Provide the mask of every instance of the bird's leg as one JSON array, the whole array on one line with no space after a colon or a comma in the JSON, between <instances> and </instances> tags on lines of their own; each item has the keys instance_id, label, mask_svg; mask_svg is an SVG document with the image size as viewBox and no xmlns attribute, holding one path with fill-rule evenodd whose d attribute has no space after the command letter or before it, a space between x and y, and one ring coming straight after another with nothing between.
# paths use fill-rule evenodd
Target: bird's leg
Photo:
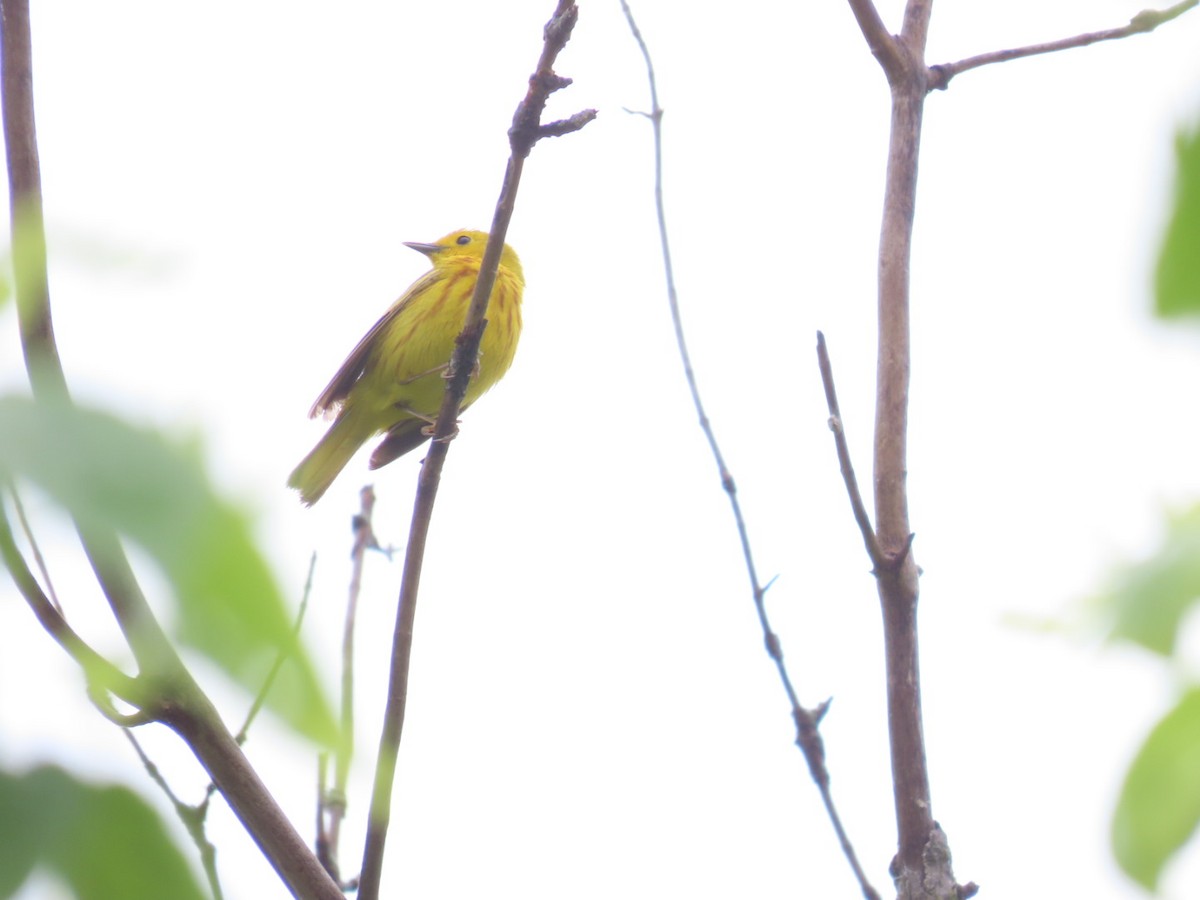
<instances>
[{"instance_id":1,"label":"bird's leg","mask_svg":"<svg viewBox=\"0 0 1200 900\"><path fill-rule=\"evenodd\" d=\"M435 373L448 373L450 367L448 363L444 363L437 366L398 382L402 385L408 385L422 378ZM419 418L424 418L423 416L413 413Z\"/></svg>"},{"instance_id":2,"label":"bird's leg","mask_svg":"<svg viewBox=\"0 0 1200 900\"><path fill-rule=\"evenodd\" d=\"M394 408L424 422L430 427L436 423L436 417L429 416L403 404L396 404Z\"/></svg>"},{"instance_id":3,"label":"bird's leg","mask_svg":"<svg viewBox=\"0 0 1200 900\"><path fill-rule=\"evenodd\" d=\"M421 433L426 436L432 436L436 425L436 417L430 417L407 406L397 404L395 408L417 419L426 423L421 429ZM453 433L446 438L450 439L457 435L458 431L457 426Z\"/></svg>"}]
</instances>

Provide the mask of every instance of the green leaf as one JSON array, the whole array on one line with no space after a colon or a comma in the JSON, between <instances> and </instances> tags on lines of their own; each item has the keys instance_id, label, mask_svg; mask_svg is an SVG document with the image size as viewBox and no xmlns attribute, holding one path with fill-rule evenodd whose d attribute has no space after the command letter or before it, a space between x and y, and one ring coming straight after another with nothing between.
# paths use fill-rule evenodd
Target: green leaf
<instances>
[{"instance_id":1,"label":"green leaf","mask_svg":"<svg viewBox=\"0 0 1200 900\"><path fill-rule=\"evenodd\" d=\"M1167 657L1173 653L1181 620L1200 599L1200 505L1170 522L1167 536L1157 553L1145 561L1128 567L1115 577L1107 595L1101 598L1101 603L1111 608L1116 618L1112 636L1129 640Z\"/></svg>"},{"instance_id":2,"label":"green leaf","mask_svg":"<svg viewBox=\"0 0 1200 900\"><path fill-rule=\"evenodd\" d=\"M1146 888L1153 890L1167 861L1191 836L1200 822L1200 737L1200 689L1191 689L1153 729L1138 753L1127 774L1113 819L1111 836L1114 854L1124 871Z\"/></svg>"},{"instance_id":3,"label":"green leaf","mask_svg":"<svg viewBox=\"0 0 1200 900\"><path fill-rule=\"evenodd\" d=\"M78 781L59 768L42 767L20 777L0 772L0 834L0 897L9 897L21 886L36 865L43 866L62 877L79 900L161 900L166 897L182 900L201 900L204 895L180 850L167 837L163 821L140 797L123 787L98 787Z\"/></svg>"},{"instance_id":4,"label":"green leaf","mask_svg":"<svg viewBox=\"0 0 1200 900\"><path fill-rule=\"evenodd\" d=\"M1159 316L1167 317L1200 313L1200 126L1190 133L1181 130L1176 139L1177 168L1175 184L1175 201L1160 254L1155 277L1156 311Z\"/></svg>"},{"instance_id":5,"label":"green leaf","mask_svg":"<svg viewBox=\"0 0 1200 900\"><path fill-rule=\"evenodd\" d=\"M205 654L248 690L256 693L280 647L290 647L290 654L265 703L299 731L323 743L332 744L338 732L307 655L296 642L285 606L266 564L253 543L246 517L214 495L194 450L185 450L154 432L133 427L112 416L61 402L33 401L24 397L0 397L0 472L30 480L70 511L84 527L109 527L137 543L152 556L169 579L179 606L179 640Z\"/></svg>"}]
</instances>

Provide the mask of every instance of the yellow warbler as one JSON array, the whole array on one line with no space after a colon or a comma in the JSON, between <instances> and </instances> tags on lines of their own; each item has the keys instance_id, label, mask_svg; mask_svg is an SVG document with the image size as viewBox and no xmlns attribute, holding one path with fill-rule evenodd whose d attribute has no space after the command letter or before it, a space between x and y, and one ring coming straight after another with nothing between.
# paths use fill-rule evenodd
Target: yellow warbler
<instances>
[{"instance_id":1,"label":"yellow warbler","mask_svg":"<svg viewBox=\"0 0 1200 900\"><path fill-rule=\"evenodd\" d=\"M332 412L337 417L325 435L290 475L288 482L307 505L315 504L360 447L375 434L387 433L370 458L370 469L377 469L424 443L444 396L445 382L443 377L466 316L488 239L486 232L460 229L431 244L409 243L405 245L429 256L434 268L410 287L364 336L311 408L310 417ZM505 245L489 303L479 358L463 402L464 410L503 376L512 363L521 329L522 268L514 251Z\"/></svg>"}]
</instances>

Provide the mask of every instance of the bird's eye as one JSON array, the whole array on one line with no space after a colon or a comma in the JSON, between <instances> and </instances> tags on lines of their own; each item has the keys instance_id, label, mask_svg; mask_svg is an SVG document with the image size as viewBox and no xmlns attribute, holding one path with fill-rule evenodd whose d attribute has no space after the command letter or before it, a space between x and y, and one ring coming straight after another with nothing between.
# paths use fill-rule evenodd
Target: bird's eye
<instances>
[{"instance_id":1,"label":"bird's eye","mask_svg":"<svg viewBox=\"0 0 1200 900\"><path fill-rule=\"evenodd\" d=\"M459 245L465 245L471 242L472 238L468 235L460 235L455 242Z\"/></svg>"}]
</instances>

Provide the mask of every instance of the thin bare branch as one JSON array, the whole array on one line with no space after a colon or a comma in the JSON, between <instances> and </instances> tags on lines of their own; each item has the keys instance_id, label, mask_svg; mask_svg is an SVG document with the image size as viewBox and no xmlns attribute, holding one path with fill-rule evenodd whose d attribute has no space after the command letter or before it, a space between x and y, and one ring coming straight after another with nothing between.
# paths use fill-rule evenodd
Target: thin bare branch
<instances>
[{"instance_id":1,"label":"thin bare branch","mask_svg":"<svg viewBox=\"0 0 1200 900\"><path fill-rule=\"evenodd\" d=\"M55 591L52 579L38 543L27 518L24 505L14 485L10 484L9 489L21 529L28 543L36 565L45 585L45 591L53 607L62 616L63 611Z\"/></svg>"},{"instance_id":2,"label":"thin bare branch","mask_svg":"<svg viewBox=\"0 0 1200 900\"><path fill-rule=\"evenodd\" d=\"M1125 26L1086 33L1058 40L981 54L955 62L931 66L928 84L929 90L945 90L952 78L966 71L992 64L1082 47L1101 42L1126 38L1134 35L1149 33L1161 25L1182 15L1200 4L1200 0L1184 0L1164 10L1144 10L1138 13Z\"/></svg>"},{"instance_id":3,"label":"thin bare branch","mask_svg":"<svg viewBox=\"0 0 1200 900\"><path fill-rule=\"evenodd\" d=\"M306 613L311 591L316 561L315 552L311 557L307 576L292 631L293 640L282 644L235 738L239 746L245 743L250 728L262 708L279 672L295 647L299 645L298 640Z\"/></svg>"},{"instance_id":4,"label":"thin bare branch","mask_svg":"<svg viewBox=\"0 0 1200 900\"><path fill-rule=\"evenodd\" d=\"M360 491L360 510L353 518L352 569L344 621L342 653L340 740L335 752L334 784L327 789L326 762L323 756L319 773L319 802L317 854L333 878L348 889L357 885L341 880L339 860L340 828L346 814L348 774L354 750L354 640L358 602L361 591L363 569L367 551L380 548L372 527L373 510L376 497L372 486L366 485Z\"/></svg>"},{"instance_id":5,"label":"thin bare branch","mask_svg":"<svg viewBox=\"0 0 1200 900\"><path fill-rule=\"evenodd\" d=\"M862 535L865 546L876 572L888 564L879 546L877 538L859 489L851 458L838 402L830 358L823 333L817 331L817 350L819 366L830 416L828 424L834 435L835 445L841 471L856 522Z\"/></svg>"},{"instance_id":6,"label":"thin bare branch","mask_svg":"<svg viewBox=\"0 0 1200 900\"><path fill-rule=\"evenodd\" d=\"M110 692L131 704L140 705L148 702L148 692L139 680L125 674L93 649L76 633L42 589L19 551L2 505L0 505L0 556L13 578L20 592L44 629L80 666L92 687L102 692Z\"/></svg>"},{"instance_id":7,"label":"thin bare branch","mask_svg":"<svg viewBox=\"0 0 1200 900\"><path fill-rule=\"evenodd\" d=\"M45 231L33 100L31 39L29 27L28 0L4 0L0 6L2 49L2 75L3 123L7 160L15 288L22 347L35 399L61 399L69 396L56 344L48 288ZM161 672L181 665L150 609L117 538L107 529L75 522L87 557L142 672Z\"/></svg>"},{"instance_id":8,"label":"thin bare branch","mask_svg":"<svg viewBox=\"0 0 1200 900\"><path fill-rule=\"evenodd\" d=\"M378 900L396 766L406 706L411 649L420 577L432 513L450 440L457 434L457 417L464 398L486 324L485 316L515 203L524 161L539 139L581 128L596 115L592 109L573 116L569 128L557 122L547 131L540 121L549 94L571 83L553 71L555 60L570 38L579 11L571 0L559 0L554 14L545 27L543 49L526 94L517 107L509 133L511 152L464 328L457 339L443 401L434 429L434 436L419 477L400 590L387 697L380 740L358 891L359 900Z\"/></svg>"},{"instance_id":9,"label":"thin bare branch","mask_svg":"<svg viewBox=\"0 0 1200 900\"><path fill-rule=\"evenodd\" d=\"M255 697L239 731L234 736L234 740L238 746L242 746L248 738L249 730L261 710L279 672L296 644L294 640L280 647L275 659ZM293 639L298 639L301 630L311 592L316 561L315 552L311 557L307 576L292 633ZM216 782L212 780L207 787L205 793L205 805L217 789Z\"/></svg>"},{"instance_id":10,"label":"thin bare branch","mask_svg":"<svg viewBox=\"0 0 1200 900\"><path fill-rule=\"evenodd\" d=\"M656 214L667 289L667 297L679 354L692 401L702 430L716 464L721 485L729 498L765 646L776 667L791 708L796 730L796 743L803 755L845 856L865 898L878 900L879 895L871 885L859 862L833 801L823 741L819 732L819 723L829 703L810 711L801 705L787 669L780 639L772 629L765 605L765 596L770 584L764 586L759 582L747 527L732 474L726 464L713 428L705 411L687 344L675 281L666 219L662 172L662 125L663 111L659 103L656 78L651 55L626 0L621 0L621 5L632 35L644 58L649 83L651 110L644 114L653 128Z\"/></svg>"},{"instance_id":11,"label":"thin bare branch","mask_svg":"<svg viewBox=\"0 0 1200 900\"><path fill-rule=\"evenodd\" d=\"M223 893L215 863L216 849L207 837L205 823L210 800L207 794L201 804L194 806L182 802L171 788L157 766L149 757L131 730L125 728L123 732L135 751L148 775L172 804L177 816L184 825L197 849L214 900L223 900Z\"/></svg>"}]
</instances>

